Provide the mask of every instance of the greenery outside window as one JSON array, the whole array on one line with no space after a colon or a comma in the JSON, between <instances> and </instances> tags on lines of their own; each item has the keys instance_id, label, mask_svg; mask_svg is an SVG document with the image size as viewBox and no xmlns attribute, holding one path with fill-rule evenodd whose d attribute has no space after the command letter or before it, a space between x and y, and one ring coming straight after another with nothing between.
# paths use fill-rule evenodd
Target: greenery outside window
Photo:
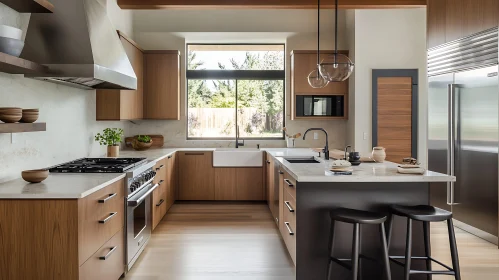
<instances>
[{"instance_id":1,"label":"greenery outside window","mask_svg":"<svg viewBox=\"0 0 499 280\"><path fill-rule=\"evenodd\" d=\"M285 139L282 129L284 125L284 81L285 77L284 62L284 45L206 45L190 44L186 47L188 51L187 62L187 94L188 106L187 139L233 139L236 135L236 125L239 126L239 134L241 139Z\"/></svg>"}]
</instances>

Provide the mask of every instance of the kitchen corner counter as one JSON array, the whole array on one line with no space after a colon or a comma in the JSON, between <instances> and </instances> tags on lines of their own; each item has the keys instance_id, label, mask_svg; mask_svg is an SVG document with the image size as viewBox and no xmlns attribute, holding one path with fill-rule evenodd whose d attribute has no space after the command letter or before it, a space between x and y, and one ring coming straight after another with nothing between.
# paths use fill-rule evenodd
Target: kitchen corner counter
<instances>
[{"instance_id":1,"label":"kitchen corner counter","mask_svg":"<svg viewBox=\"0 0 499 280\"><path fill-rule=\"evenodd\" d=\"M49 177L44 181L40 183L29 183L21 179L17 179L0 184L0 199L78 199L89 195L125 177L125 173L88 173L84 174L80 173L74 174L50 173Z\"/></svg>"},{"instance_id":2,"label":"kitchen corner counter","mask_svg":"<svg viewBox=\"0 0 499 280\"><path fill-rule=\"evenodd\" d=\"M280 162L282 167L298 182L393 182L453 182L457 178L448 175L427 170L424 174L420 175L410 174L401 174L397 172L397 164L391 162L377 163L362 163L358 166L353 166L353 175L335 175L329 171L333 160L326 161L323 157L319 158L317 153L309 149L292 148L294 149L266 149L267 152ZM314 157L321 163L289 163L282 157L303 157L305 156Z\"/></svg>"}]
</instances>

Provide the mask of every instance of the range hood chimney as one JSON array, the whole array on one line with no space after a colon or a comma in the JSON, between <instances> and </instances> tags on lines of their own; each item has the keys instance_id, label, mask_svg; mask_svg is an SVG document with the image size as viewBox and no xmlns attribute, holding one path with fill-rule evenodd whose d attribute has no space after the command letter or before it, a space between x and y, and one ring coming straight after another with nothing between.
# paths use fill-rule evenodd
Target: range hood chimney
<instances>
[{"instance_id":1,"label":"range hood chimney","mask_svg":"<svg viewBox=\"0 0 499 280\"><path fill-rule=\"evenodd\" d=\"M31 14L29 25L25 41L25 47L21 55L22 58L42 64L50 68L47 73L24 75L28 77L85 89L137 89L137 79L130 62L120 41L116 31L106 13L106 9L99 0L51 0L55 8L53 13L43 14Z\"/></svg>"}]
</instances>

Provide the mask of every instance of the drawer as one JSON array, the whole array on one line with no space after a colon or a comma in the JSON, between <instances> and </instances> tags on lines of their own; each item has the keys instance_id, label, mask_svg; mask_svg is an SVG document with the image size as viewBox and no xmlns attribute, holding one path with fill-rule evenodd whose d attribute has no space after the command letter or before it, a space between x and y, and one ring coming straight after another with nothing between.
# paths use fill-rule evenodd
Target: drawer
<instances>
[{"instance_id":1,"label":"drawer","mask_svg":"<svg viewBox=\"0 0 499 280\"><path fill-rule=\"evenodd\" d=\"M156 165L154 167L155 172L156 170L156 175L153 181L154 183L158 183L161 180L166 180L167 171L168 167L168 158L164 158L164 159L157 161Z\"/></svg>"},{"instance_id":2,"label":"drawer","mask_svg":"<svg viewBox=\"0 0 499 280\"><path fill-rule=\"evenodd\" d=\"M78 223L79 265L83 264L86 260L98 250L103 244L114 236L118 231L124 227L125 214L124 193L124 180L120 180L82 199L78 200Z\"/></svg>"},{"instance_id":3,"label":"drawer","mask_svg":"<svg viewBox=\"0 0 499 280\"><path fill-rule=\"evenodd\" d=\"M166 190L161 186L165 186L166 184L164 181L160 186L153 191L152 196L151 210L152 216L152 230L154 230L161 220L166 212L167 207L166 194Z\"/></svg>"},{"instance_id":4,"label":"drawer","mask_svg":"<svg viewBox=\"0 0 499 280\"><path fill-rule=\"evenodd\" d=\"M289 219L286 218L288 217L285 211L284 218L284 219L282 223L282 229L281 233L286 246L291 257L295 265L296 265L296 222L293 221Z\"/></svg>"},{"instance_id":5,"label":"drawer","mask_svg":"<svg viewBox=\"0 0 499 280\"><path fill-rule=\"evenodd\" d=\"M296 224L296 201L294 197L287 191L284 191L283 197L284 199L283 211L284 213L283 217L285 221L290 221Z\"/></svg>"},{"instance_id":6,"label":"drawer","mask_svg":"<svg viewBox=\"0 0 499 280\"><path fill-rule=\"evenodd\" d=\"M79 274L79 280L118 280L125 270L124 261L125 252L124 245L124 236L123 229L121 229L108 241L102 246L80 267Z\"/></svg>"},{"instance_id":7,"label":"drawer","mask_svg":"<svg viewBox=\"0 0 499 280\"><path fill-rule=\"evenodd\" d=\"M289 192L295 199L296 197L296 180L289 175L285 170L284 172L284 190Z\"/></svg>"}]
</instances>

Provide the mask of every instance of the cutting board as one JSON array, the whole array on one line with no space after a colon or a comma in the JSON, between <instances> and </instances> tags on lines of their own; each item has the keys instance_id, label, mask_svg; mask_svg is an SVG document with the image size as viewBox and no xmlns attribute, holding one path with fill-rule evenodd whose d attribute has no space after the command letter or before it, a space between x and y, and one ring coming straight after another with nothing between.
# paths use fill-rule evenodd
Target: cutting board
<instances>
[{"instance_id":1,"label":"cutting board","mask_svg":"<svg viewBox=\"0 0 499 280\"><path fill-rule=\"evenodd\" d=\"M164 137L161 135L147 135L151 137L153 142L151 146L151 147L158 148L163 147L164 145ZM125 139L125 143L126 147L132 147L132 143L133 139L135 139L139 136L135 135L137 136L130 137L126 137Z\"/></svg>"}]
</instances>

